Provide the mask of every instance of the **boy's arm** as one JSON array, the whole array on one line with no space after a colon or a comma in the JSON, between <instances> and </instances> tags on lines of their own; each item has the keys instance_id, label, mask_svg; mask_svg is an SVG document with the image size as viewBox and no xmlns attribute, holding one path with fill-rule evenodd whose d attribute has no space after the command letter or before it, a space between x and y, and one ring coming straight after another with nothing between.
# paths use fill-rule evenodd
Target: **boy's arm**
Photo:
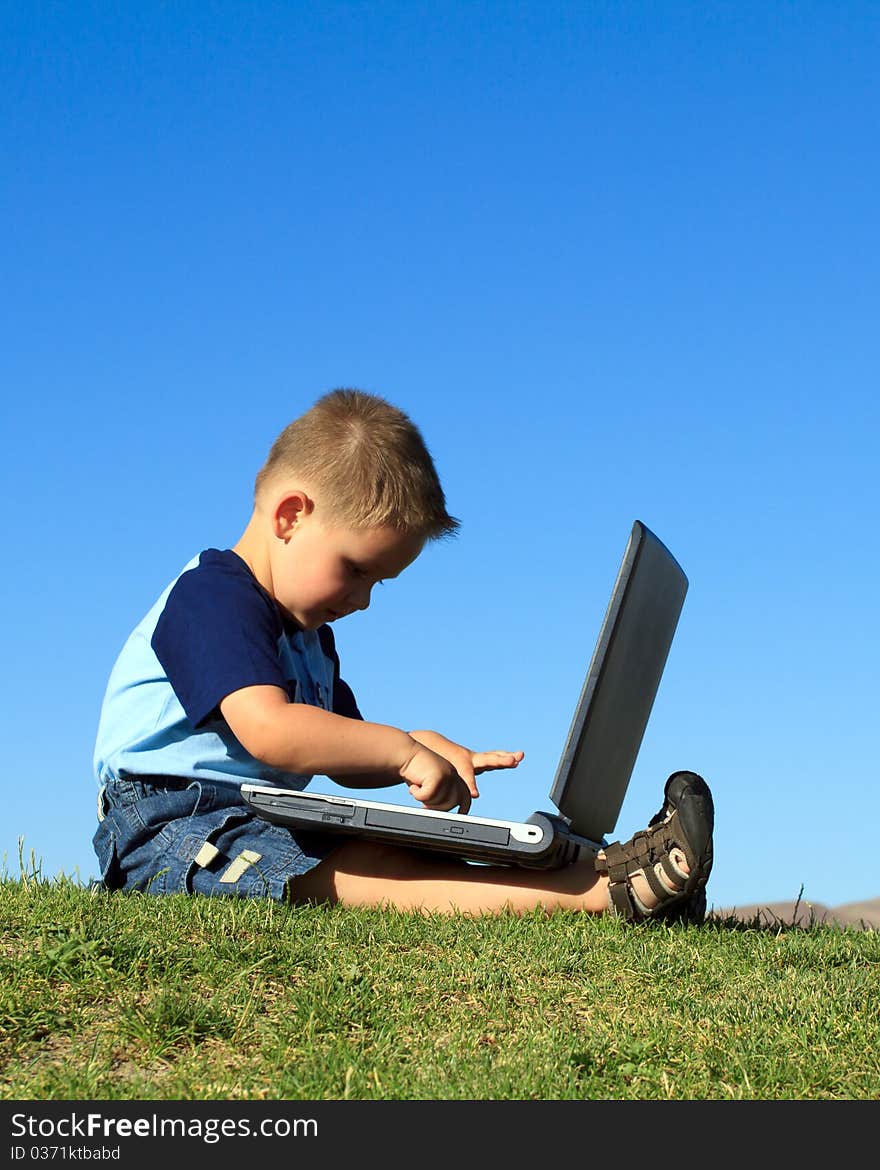
<instances>
[{"instance_id":1,"label":"boy's arm","mask_svg":"<svg viewBox=\"0 0 880 1170\"><path fill-rule=\"evenodd\" d=\"M323 774L343 778L361 773L374 775L386 783L393 782L390 774L401 780L401 771L418 747L416 741L398 728L348 718L305 703L291 703L283 689L273 686L251 686L235 691L221 701L220 711L236 737L250 754L278 769L301 774Z\"/></svg>"},{"instance_id":2,"label":"boy's arm","mask_svg":"<svg viewBox=\"0 0 880 1170\"><path fill-rule=\"evenodd\" d=\"M318 707L292 702L280 687L265 685L245 687L228 695L220 703L221 714L240 743L254 757L280 770L303 774L324 774L343 784L379 787L404 780L413 796L427 807L446 810L457 807L466 813L471 799L466 785L449 761L400 729L341 716Z\"/></svg>"}]
</instances>

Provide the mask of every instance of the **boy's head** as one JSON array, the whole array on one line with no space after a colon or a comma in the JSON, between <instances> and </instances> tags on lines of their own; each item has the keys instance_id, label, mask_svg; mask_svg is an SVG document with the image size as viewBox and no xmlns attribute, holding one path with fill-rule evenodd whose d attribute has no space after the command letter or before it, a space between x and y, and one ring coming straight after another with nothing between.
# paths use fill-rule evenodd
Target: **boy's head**
<instances>
[{"instance_id":1,"label":"boy's head","mask_svg":"<svg viewBox=\"0 0 880 1170\"><path fill-rule=\"evenodd\" d=\"M405 413L378 396L352 389L337 389L321 397L308 411L288 425L276 439L255 481L255 501L258 509L282 488L309 486L320 506L324 524L353 529L388 527L426 541L452 535L460 525L446 510L445 496L432 459L419 430Z\"/></svg>"},{"instance_id":2,"label":"boy's head","mask_svg":"<svg viewBox=\"0 0 880 1170\"><path fill-rule=\"evenodd\" d=\"M360 391L344 389L327 394L279 435L256 479L253 527L267 556L262 582L284 609L305 628L310 629L368 607L373 586L384 579L398 576L418 555L426 541L454 534L459 522L446 511L445 498L434 464L418 429L405 414L382 399Z\"/></svg>"}]
</instances>

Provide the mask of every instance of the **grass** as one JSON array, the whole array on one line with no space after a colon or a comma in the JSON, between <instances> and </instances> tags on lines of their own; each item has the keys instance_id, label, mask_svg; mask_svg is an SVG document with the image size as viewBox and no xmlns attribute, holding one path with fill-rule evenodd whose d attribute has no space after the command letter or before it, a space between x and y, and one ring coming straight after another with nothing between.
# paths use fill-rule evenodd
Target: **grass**
<instances>
[{"instance_id":1,"label":"grass","mask_svg":"<svg viewBox=\"0 0 880 1170\"><path fill-rule=\"evenodd\" d=\"M291 908L268 902L94 893L67 878L46 879L34 868L15 879L0 876L0 1099L128 1100L741 1099L877 1099L880 1095L880 933L823 926L787 929L716 922L702 927L631 926L611 918L569 914L455 918L327 907Z\"/></svg>"}]
</instances>

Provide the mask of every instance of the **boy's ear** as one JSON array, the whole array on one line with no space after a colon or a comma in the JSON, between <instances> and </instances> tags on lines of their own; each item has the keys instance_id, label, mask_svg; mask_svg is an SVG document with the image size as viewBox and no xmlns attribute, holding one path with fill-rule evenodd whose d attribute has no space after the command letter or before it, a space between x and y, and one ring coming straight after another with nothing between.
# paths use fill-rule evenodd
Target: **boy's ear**
<instances>
[{"instance_id":1,"label":"boy's ear","mask_svg":"<svg viewBox=\"0 0 880 1170\"><path fill-rule=\"evenodd\" d=\"M314 503L310 496L304 491L298 489L286 492L276 503L272 517L274 535L281 539L288 540L303 517L309 515L314 509Z\"/></svg>"}]
</instances>

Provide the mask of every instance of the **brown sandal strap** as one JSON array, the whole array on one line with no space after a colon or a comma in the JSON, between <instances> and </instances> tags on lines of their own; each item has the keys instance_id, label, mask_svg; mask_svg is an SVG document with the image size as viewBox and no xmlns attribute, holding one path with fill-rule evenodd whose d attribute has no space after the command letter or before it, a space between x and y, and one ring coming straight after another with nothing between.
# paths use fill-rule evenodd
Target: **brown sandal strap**
<instances>
[{"instance_id":1,"label":"brown sandal strap","mask_svg":"<svg viewBox=\"0 0 880 1170\"><path fill-rule=\"evenodd\" d=\"M657 915L689 896L691 882L686 882L683 888L677 888L681 878L667 861L671 849L680 848L687 858L688 852L683 841L676 840L676 817L674 812L668 820L636 834L624 845L615 841L604 848L604 858L598 856L595 861L596 872L607 875L609 880L609 906L620 915L635 922ZM638 872L642 872L648 885L658 900L658 906L649 910L643 906L632 888L631 877ZM675 887L671 889L660 880L653 869L659 862Z\"/></svg>"},{"instance_id":2,"label":"brown sandal strap","mask_svg":"<svg viewBox=\"0 0 880 1170\"><path fill-rule=\"evenodd\" d=\"M642 916L630 895L628 887L622 883L611 883L608 890L609 898L609 908L624 918L640 922Z\"/></svg>"}]
</instances>

